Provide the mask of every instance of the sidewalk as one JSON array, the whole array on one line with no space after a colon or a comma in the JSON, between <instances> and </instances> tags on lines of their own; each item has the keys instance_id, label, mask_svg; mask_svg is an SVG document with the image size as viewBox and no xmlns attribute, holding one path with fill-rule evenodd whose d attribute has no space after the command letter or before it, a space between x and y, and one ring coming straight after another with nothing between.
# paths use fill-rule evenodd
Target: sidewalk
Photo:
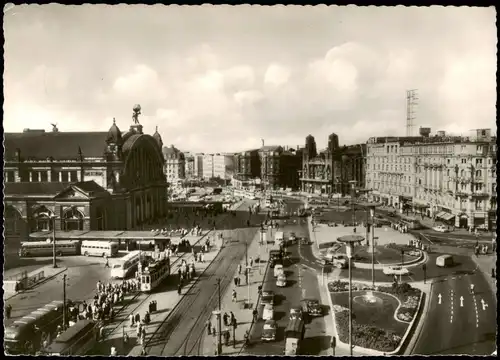
<instances>
[{"instance_id":1,"label":"sidewalk","mask_svg":"<svg viewBox=\"0 0 500 360\"><path fill-rule=\"evenodd\" d=\"M229 315L232 311L238 323L235 331L236 345L233 347L233 331L232 327L227 327L230 331L230 346L225 346L223 340L222 351L222 355L237 355L244 354L244 333L248 330L249 334L253 323L253 316L252 312L258 303L258 286L261 285L265 277L266 271L268 264L268 254L263 245L260 250L260 264L253 263L253 267L250 273L250 297L251 309L244 309L243 307L248 296L248 286L244 285L245 282L242 277L242 286L236 288L238 302L232 302L232 292L234 285L228 287L227 292L223 295L222 302L222 315L225 311ZM217 342L217 337L209 336L206 331L203 340L203 355L210 356L215 354ZM248 258L252 257L254 260L259 254L259 247L260 233L257 232L248 249ZM211 317L212 326L218 326L214 315ZM245 266L244 258L241 265ZM224 324L222 324L223 330L225 329Z\"/></svg>"}]
</instances>

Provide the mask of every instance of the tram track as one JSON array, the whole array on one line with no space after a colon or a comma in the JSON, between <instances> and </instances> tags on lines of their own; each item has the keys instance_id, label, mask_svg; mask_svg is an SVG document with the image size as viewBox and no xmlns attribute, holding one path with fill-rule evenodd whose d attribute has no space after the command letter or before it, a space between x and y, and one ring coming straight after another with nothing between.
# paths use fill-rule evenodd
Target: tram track
<instances>
[{"instance_id":1,"label":"tram track","mask_svg":"<svg viewBox=\"0 0 500 360\"><path fill-rule=\"evenodd\" d=\"M221 294L225 292L229 286L240 262L244 255L245 245L239 242L237 244L226 246L224 250L220 252L203 274L207 277L202 280L204 284L203 288L193 289L200 283L194 283L190 290L177 305L152 336L147 343L148 353L160 356L197 355L202 355L203 332L207 330L205 324L211 314L212 310L217 307L218 298L217 279L220 279ZM189 316L189 312L202 306L203 308L198 314ZM185 327L180 328L181 321Z\"/></svg>"}]
</instances>

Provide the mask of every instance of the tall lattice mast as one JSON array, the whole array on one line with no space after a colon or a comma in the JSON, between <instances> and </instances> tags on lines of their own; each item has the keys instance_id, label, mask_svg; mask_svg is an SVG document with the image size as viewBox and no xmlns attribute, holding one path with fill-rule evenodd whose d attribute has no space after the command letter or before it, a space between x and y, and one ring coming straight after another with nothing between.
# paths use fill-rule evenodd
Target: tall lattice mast
<instances>
[{"instance_id":1,"label":"tall lattice mast","mask_svg":"<svg viewBox=\"0 0 500 360\"><path fill-rule=\"evenodd\" d=\"M415 125L414 121L416 117L416 107L418 103L417 89L413 89L411 90L407 90L406 101L407 118L406 119L406 136L413 136L413 130Z\"/></svg>"}]
</instances>

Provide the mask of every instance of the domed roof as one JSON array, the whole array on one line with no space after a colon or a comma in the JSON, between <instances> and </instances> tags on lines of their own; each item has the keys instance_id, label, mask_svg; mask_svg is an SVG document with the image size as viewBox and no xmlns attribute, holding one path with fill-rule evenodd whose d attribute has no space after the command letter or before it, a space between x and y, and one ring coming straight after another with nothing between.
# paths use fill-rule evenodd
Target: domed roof
<instances>
[{"instance_id":1,"label":"domed roof","mask_svg":"<svg viewBox=\"0 0 500 360\"><path fill-rule=\"evenodd\" d=\"M107 135L106 142L109 143L121 143L122 139L121 132L117 126L116 123L115 118L113 118L113 124L110 128Z\"/></svg>"},{"instance_id":2,"label":"domed roof","mask_svg":"<svg viewBox=\"0 0 500 360\"><path fill-rule=\"evenodd\" d=\"M163 144L161 136L158 132L158 128L156 125L156 130L153 136L154 140L158 143L159 147L161 148Z\"/></svg>"}]
</instances>

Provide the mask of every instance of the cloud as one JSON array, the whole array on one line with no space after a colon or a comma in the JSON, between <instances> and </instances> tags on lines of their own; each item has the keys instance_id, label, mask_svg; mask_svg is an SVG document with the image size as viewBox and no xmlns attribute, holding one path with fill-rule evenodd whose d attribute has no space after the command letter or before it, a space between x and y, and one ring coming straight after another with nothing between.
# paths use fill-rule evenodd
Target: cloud
<instances>
[{"instance_id":1,"label":"cloud","mask_svg":"<svg viewBox=\"0 0 500 360\"><path fill-rule=\"evenodd\" d=\"M268 8L228 7L155 7L105 6L71 7L54 5L36 6L16 6L16 16L5 16L4 131L20 131L27 127L50 129L50 122L57 123L61 131L107 131L114 116L120 128L125 131L131 123L132 106L138 102L143 109L140 121L148 131L158 126L164 142L185 150L209 152L236 151L259 146L261 137L269 144L300 146L309 133L315 136L319 148L326 146L328 133L338 133L341 144L363 142L371 136L404 135L406 119L406 89L419 89L415 125L458 132L474 127L495 129L496 109L496 43L495 10L486 8L422 8L290 7Z\"/></svg>"}]
</instances>

